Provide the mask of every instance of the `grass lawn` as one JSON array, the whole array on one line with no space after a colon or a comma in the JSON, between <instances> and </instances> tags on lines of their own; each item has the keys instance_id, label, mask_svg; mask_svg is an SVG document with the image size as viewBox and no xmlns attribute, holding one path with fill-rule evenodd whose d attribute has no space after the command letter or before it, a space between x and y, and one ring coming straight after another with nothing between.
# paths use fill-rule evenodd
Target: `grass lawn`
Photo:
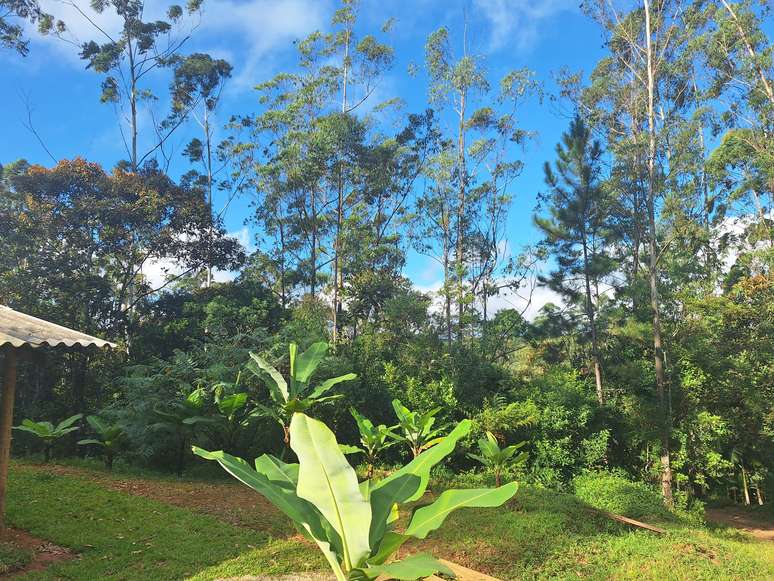
<instances>
[{"instance_id":1,"label":"grass lawn","mask_svg":"<svg viewBox=\"0 0 774 581\"><path fill-rule=\"evenodd\" d=\"M276 573L324 569L324 563L315 548L296 537L283 519L248 489L227 481L187 481L136 474L112 474L86 467L43 468L17 462L11 468L8 513L9 523L34 535L75 551L79 558L54 563L48 569L23 575L22 579L103 579L148 580L187 579L205 580L254 573ZM594 513L572 495L525 488L503 509L460 511L448 519L444 527L423 544L410 546L407 550L431 549L440 556L504 579L774 579L774 543L756 540L738 531L689 526L679 522L661 523L670 532L663 536L629 529Z\"/></svg>"}]
</instances>

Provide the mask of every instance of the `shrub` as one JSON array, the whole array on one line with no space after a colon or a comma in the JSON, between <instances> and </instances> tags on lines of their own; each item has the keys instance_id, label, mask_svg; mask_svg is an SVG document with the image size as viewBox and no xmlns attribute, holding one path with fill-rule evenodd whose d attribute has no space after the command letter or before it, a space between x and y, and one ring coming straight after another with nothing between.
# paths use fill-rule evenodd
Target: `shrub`
<instances>
[{"instance_id":1,"label":"shrub","mask_svg":"<svg viewBox=\"0 0 774 581\"><path fill-rule=\"evenodd\" d=\"M651 518L672 520L674 516L665 506L659 493L646 484L631 481L619 474L607 472L588 472L577 477L573 481L575 493L579 499L596 508L636 519Z\"/></svg>"}]
</instances>

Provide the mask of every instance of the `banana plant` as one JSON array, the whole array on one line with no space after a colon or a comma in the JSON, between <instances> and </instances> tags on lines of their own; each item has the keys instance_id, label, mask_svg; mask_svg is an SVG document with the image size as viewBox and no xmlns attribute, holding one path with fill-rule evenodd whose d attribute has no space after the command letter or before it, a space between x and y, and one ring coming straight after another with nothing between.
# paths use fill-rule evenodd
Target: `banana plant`
<instances>
[{"instance_id":1,"label":"banana plant","mask_svg":"<svg viewBox=\"0 0 774 581\"><path fill-rule=\"evenodd\" d=\"M202 426L215 424L217 419L205 416L205 408L206 398L203 389L199 388L190 393L184 400L172 402L163 409L159 407L153 409L158 421L150 425L150 429L168 433L176 440L175 459L175 468L177 476L181 477L185 466L186 454L192 438Z\"/></svg>"},{"instance_id":2,"label":"banana plant","mask_svg":"<svg viewBox=\"0 0 774 581\"><path fill-rule=\"evenodd\" d=\"M478 439L478 445L480 454L468 454L469 457L479 462L484 466L494 472L496 485L497 487L501 487L501 479L502 471L510 465L519 465L524 463L528 456L528 452L522 452L517 456L514 457L515 453L527 443L523 442L501 448L497 439L491 432L487 431L486 437Z\"/></svg>"},{"instance_id":3,"label":"banana plant","mask_svg":"<svg viewBox=\"0 0 774 581\"><path fill-rule=\"evenodd\" d=\"M372 421L362 415L355 408L350 408L350 411L357 424L359 430L361 447L351 447L345 450L345 453L363 453L368 467L367 478L373 478L374 467L379 455L385 450L396 443L395 436L392 430L396 427L388 427L384 424L374 425Z\"/></svg>"},{"instance_id":4,"label":"banana plant","mask_svg":"<svg viewBox=\"0 0 774 581\"><path fill-rule=\"evenodd\" d=\"M249 427L259 413L249 402L249 393L240 390L241 373L238 373L235 383L219 382L214 387L214 400L217 412L218 423L212 431L217 442L227 451L233 449L236 445L241 432Z\"/></svg>"},{"instance_id":5,"label":"banana plant","mask_svg":"<svg viewBox=\"0 0 774 581\"><path fill-rule=\"evenodd\" d=\"M290 422L294 413L303 412L315 405L340 398L341 395L325 395L332 387L341 382L355 379L358 375L351 373L328 379L311 388L310 381L313 374L327 353L329 346L324 342L318 342L299 355L297 343L289 344L289 377L287 381L283 374L257 353L250 353L251 360L246 367L265 382L268 388L272 406L257 405L264 415L274 419L283 429L284 442L287 447L290 441Z\"/></svg>"},{"instance_id":6,"label":"banana plant","mask_svg":"<svg viewBox=\"0 0 774 581\"><path fill-rule=\"evenodd\" d=\"M24 419L21 425L12 427L14 429L32 434L42 441L44 448L44 461L49 462L51 458L53 446L55 442L64 436L79 429L79 427L73 425L84 416L81 414L76 414L55 425L47 421L36 422L30 419Z\"/></svg>"},{"instance_id":7,"label":"banana plant","mask_svg":"<svg viewBox=\"0 0 774 581\"><path fill-rule=\"evenodd\" d=\"M436 416L442 408L438 407L430 410L423 414L408 409L397 399L393 399L392 405L397 417L402 434L393 434L392 436L396 441L405 442L411 450L413 457L416 458L419 454L440 442L443 438L444 427L432 428L435 424Z\"/></svg>"},{"instance_id":8,"label":"banana plant","mask_svg":"<svg viewBox=\"0 0 774 581\"><path fill-rule=\"evenodd\" d=\"M118 424L109 424L97 416L91 415L86 417L86 421L95 433L97 438L83 439L78 441L77 445L93 445L101 447L103 454L105 466L108 470L112 470L115 457L118 455L127 443L127 435L123 427Z\"/></svg>"},{"instance_id":9,"label":"banana plant","mask_svg":"<svg viewBox=\"0 0 774 581\"><path fill-rule=\"evenodd\" d=\"M300 533L316 543L324 555L338 581L367 581L381 577L399 580L416 580L438 573L453 575L449 569L429 554L418 553L399 560L390 559L409 538L422 539L438 528L453 510L466 507L498 507L514 496L519 485L515 482L493 489L446 490L432 503L414 510L402 532L396 528L400 504L414 502L423 496L427 488L431 469L453 451L458 441L470 432L470 420L463 421L447 436L386 478L358 483L357 475L344 456L332 431L323 423L299 412L293 415L290 425L290 446L299 459L299 464L287 464L270 455L262 455L251 465L244 460L219 451L211 452L194 447L194 453L206 459L216 461L233 476L262 495L293 521Z\"/></svg>"}]
</instances>

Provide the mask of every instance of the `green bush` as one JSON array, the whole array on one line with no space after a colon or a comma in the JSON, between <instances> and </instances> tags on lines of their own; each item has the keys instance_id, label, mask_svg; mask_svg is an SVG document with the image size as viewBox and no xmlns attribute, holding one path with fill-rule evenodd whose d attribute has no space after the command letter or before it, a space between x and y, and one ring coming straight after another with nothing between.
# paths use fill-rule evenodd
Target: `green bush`
<instances>
[{"instance_id":1,"label":"green bush","mask_svg":"<svg viewBox=\"0 0 774 581\"><path fill-rule=\"evenodd\" d=\"M576 477L573 481L574 490L576 495L579 499L596 508L632 518L639 519L648 519L671 520L675 517L665 506L659 493L644 483L630 481L622 475L608 472L588 472Z\"/></svg>"}]
</instances>

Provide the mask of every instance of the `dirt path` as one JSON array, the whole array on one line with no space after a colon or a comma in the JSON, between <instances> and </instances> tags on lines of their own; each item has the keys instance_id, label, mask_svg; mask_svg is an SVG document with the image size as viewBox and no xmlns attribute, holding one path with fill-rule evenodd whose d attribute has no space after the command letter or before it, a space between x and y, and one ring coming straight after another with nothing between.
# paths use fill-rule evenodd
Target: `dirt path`
<instances>
[{"instance_id":1,"label":"dirt path","mask_svg":"<svg viewBox=\"0 0 774 581\"><path fill-rule=\"evenodd\" d=\"M706 510L706 517L708 521L715 523L724 525L742 530L751 534L757 538L770 541L774 541L774 523L763 520L759 516L741 508L731 507L725 507L723 508L712 508Z\"/></svg>"}]
</instances>

